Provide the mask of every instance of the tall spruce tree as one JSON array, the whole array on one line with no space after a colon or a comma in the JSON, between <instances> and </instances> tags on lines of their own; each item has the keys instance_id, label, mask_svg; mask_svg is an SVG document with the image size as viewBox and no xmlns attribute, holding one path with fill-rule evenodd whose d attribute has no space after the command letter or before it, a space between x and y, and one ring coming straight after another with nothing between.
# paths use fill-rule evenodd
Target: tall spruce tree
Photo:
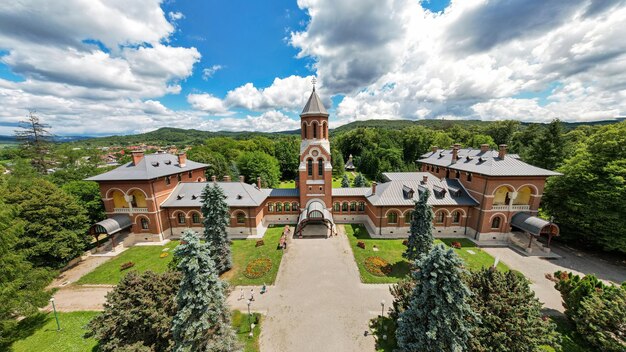
<instances>
[{"instance_id":1,"label":"tall spruce tree","mask_svg":"<svg viewBox=\"0 0 626 352\"><path fill-rule=\"evenodd\" d=\"M365 187L366 185L364 176L360 173L358 173L353 182L353 186L356 187Z\"/></svg>"},{"instance_id":2,"label":"tall spruce tree","mask_svg":"<svg viewBox=\"0 0 626 352\"><path fill-rule=\"evenodd\" d=\"M416 264L420 269L413 272L412 277L417 283L411 295L409 307L400 314L396 335L399 352L439 352L443 351L458 352L468 350L473 326L472 321L477 319L468 302L471 294L469 290L462 280L462 261L453 251L442 245L438 245L426 256L422 260L418 260Z\"/></svg>"},{"instance_id":3,"label":"tall spruce tree","mask_svg":"<svg viewBox=\"0 0 626 352\"><path fill-rule=\"evenodd\" d=\"M186 230L182 236L180 245L176 247L174 253L178 262L178 268L182 276L179 290L176 297L177 311L173 321L172 331L175 344L174 351L179 352L205 351L216 352L224 352L241 351L235 333L231 327L230 312L225 302L225 295L226 283L219 279L214 263L209 254L208 244L201 244L197 233L191 230Z\"/></svg>"},{"instance_id":4,"label":"tall spruce tree","mask_svg":"<svg viewBox=\"0 0 626 352\"><path fill-rule=\"evenodd\" d=\"M555 119L545 128L543 130L530 148L529 153L529 160L533 165L547 169L554 170L564 162L565 154L565 142L563 136L562 124L559 119Z\"/></svg>"},{"instance_id":5,"label":"tall spruce tree","mask_svg":"<svg viewBox=\"0 0 626 352\"><path fill-rule=\"evenodd\" d=\"M226 230L230 219L228 206L225 200L226 197L221 187L215 183L208 183L201 194L202 204L201 210L204 217L204 236L210 250L210 256L214 263L216 268L220 274L229 270L232 266L232 257L230 249L230 241Z\"/></svg>"},{"instance_id":6,"label":"tall spruce tree","mask_svg":"<svg viewBox=\"0 0 626 352\"><path fill-rule=\"evenodd\" d=\"M433 229L432 223L434 215L431 206L427 204L430 193L427 188L419 197L419 201L415 202L415 207L411 217L410 233L406 249L402 256L413 262L425 255L431 250L434 242L434 238L432 233Z\"/></svg>"},{"instance_id":7,"label":"tall spruce tree","mask_svg":"<svg viewBox=\"0 0 626 352\"><path fill-rule=\"evenodd\" d=\"M341 183L341 187L344 188L349 188L350 186L350 182L348 177L347 174L344 174Z\"/></svg>"},{"instance_id":8,"label":"tall spruce tree","mask_svg":"<svg viewBox=\"0 0 626 352\"><path fill-rule=\"evenodd\" d=\"M541 345L556 345L554 326L550 319L545 319L541 311L543 307L529 286L529 282L523 275L510 271L504 273L492 268L486 268L469 274L466 281L473 294L470 304L474 312L480 316L480 322L472 332L473 337L471 342L473 351L530 352L537 351Z\"/></svg>"}]
</instances>

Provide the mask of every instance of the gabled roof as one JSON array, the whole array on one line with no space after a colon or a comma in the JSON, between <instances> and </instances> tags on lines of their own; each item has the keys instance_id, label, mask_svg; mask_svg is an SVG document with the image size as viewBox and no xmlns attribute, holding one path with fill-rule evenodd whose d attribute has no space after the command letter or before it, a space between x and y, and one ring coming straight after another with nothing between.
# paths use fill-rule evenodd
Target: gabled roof
<instances>
[{"instance_id":1,"label":"gabled roof","mask_svg":"<svg viewBox=\"0 0 626 352\"><path fill-rule=\"evenodd\" d=\"M179 173L207 167L208 165L188 160L186 161L185 166L181 166L178 162L178 156L167 153L159 153L155 154L146 154L136 166L131 161L108 172L85 179L92 181L106 181L129 180L148 180L169 175L174 175Z\"/></svg>"},{"instance_id":2,"label":"gabled roof","mask_svg":"<svg viewBox=\"0 0 626 352\"><path fill-rule=\"evenodd\" d=\"M498 151L490 150L484 152L479 149L459 149L457 161L453 164L452 155L452 149L441 149L434 152L430 152L422 155L418 162L452 169L491 176L552 176L561 175L560 173L540 168L529 164L521 160L517 154L509 154L505 155L504 159L500 159Z\"/></svg>"},{"instance_id":3,"label":"gabled roof","mask_svg":"<svg viewBox=\"0 0 626 352\"><path fill-rule=\"evenodd\" d=\"M267 189L258 189L256 186L240 182L180 182L165 201L161 205L161 207L200 207L202 202L201 195L207 184L216 184L223 189L226 196L226 202L230 208L239 206L243 207L256 206L263 204L268 194Z\"/></svg>"},{"instance_id":4,"label":"gabled roof","mask_svg":"<svg viewBox=\"0 0 626 352\"><path fill-rule=\"evenodd\" d=\"M301 114L300 115L301 117L306 116L316 116L320 115L329 116L327 111L321 101L314 88Z\"/></svg>"},{"instance_id":5,"label":"gabled roof","mask_svg":"<svg viewBox=\"0 0 626 352\"><path fill-rule=\"evenodd\" d=\"M275 189L263 189L263 190L269 198L270 197L299 197L299 189L295 188L279 188Z\"/></svg>"}]
</instances>

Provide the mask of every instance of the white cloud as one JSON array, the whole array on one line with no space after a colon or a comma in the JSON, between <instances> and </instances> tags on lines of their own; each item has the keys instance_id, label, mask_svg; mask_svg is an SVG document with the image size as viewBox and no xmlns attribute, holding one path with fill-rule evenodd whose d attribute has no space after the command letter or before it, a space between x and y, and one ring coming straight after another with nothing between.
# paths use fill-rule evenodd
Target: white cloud
<instances>
[{"instance_id":1,"label":"white cloud","mask_svg":"<svg viewBox=\"0 0 626 352\"><path fill-rule=\"evenodd\" d=\"M221 99L217 98L210 94L204 93L202 94L188 94L187 99L188 103L195 109L212 114L229 114L228 110Z\"/></svg>"},{"instance_id":2,"label":"white cloud","mask_svg":"<svg viewBox=\"0 0 626 352\"><path fill-rule=\"evenodd\" d=\"M203 124L203 128L214 131L226 130L233 131L250 131L269 132L295 130L299 128L299 122L291 118L279 111L273 110L269 110L258 116L248 116L244 118L239 118L229 117L212 120Z\"/></svg>"},{"instance_id":3,"label":"white cloud","mask_svg":"<svg viewBox=\"0 0 626 352\"><path fill-rule=\"evenodd\" d=\"M207 80L212 77L218 71L224 68L222 65L214 65L208 68L204 68L202 72L202 78L205 80Z\"/></svg>"},{"instance_id":4,"label":"white cloud","mask_svg":"<svg viewBox=\"0 0 626 352\"><path fill-rule=\"evenodd\" d=\"M623 115L626 110L626 41L626 26L622 26L626 13L626 2L563 1L538 2L522 0L502 1L456 0L440 15L424 10L417 1L407 0L372 1L365 4L356 0L299 0L298 5L310 14L310 22L304 31L291 33L290 44L300 50L299 57L314 57L318 75L332 95L340 92L347 95L337 108L338 124L359 119L388 118L406 118L413 119L442 117L495 119L512 118L531 121L547 121L555 116L567 120L589 120ZM584 90L584 94L563 96L563 92L554 92L545 103L540 99L514 98L521 93L535 93L539 96L556 83L563 86L575 85Z\"/></svg>"},{"instance_id":5,"label":"white cloud","mask_svg":"<svg viewBox=\"0 0 626 352\"><path fill-rule=\"evenodd\" d=\"M228 92L225 100L227 105L230 107L244 108L250 110L286 109L293 111L303 108L307 100L311 93L313 76L303 77L294 75L284 78L275 78L271 86L260 89L254 86L253 83L247 83Z\"/></svg>"}]
</instances>

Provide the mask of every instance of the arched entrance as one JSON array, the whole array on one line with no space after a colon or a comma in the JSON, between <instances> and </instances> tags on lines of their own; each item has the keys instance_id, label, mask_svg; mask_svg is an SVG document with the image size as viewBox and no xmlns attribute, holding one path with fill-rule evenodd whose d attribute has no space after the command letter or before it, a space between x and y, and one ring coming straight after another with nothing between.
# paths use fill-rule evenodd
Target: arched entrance
<instances>
[{"instance_id":1,"label":"arched entrance","mask_svg":"<svg viewBox=\"0 0 626 352\"><path fill-rule=\"evenodd\" d=\"M322 225L329 230L331 235L336 233L335 225L331 214L321 201L314 200L309 203L305 209L303 209L299 217L294 237L303 238L303 231L306 226L313 224Z\"/></svg>"}]
</instances>

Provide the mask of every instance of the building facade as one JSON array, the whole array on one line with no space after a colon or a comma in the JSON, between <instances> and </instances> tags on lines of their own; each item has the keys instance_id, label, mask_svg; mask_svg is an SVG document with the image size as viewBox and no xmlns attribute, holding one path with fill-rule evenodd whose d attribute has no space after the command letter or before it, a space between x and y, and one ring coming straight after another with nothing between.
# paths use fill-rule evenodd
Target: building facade
<instances>
[{"instance_id":1,"label":"building facade","mask_svg":"<svg viewBox=\"0 0 626 352\"><path fill-rule=\"evenodd\" d=\"M429 203L433 207L435 236L468 237L480 243L504 243L515 229L537 236L543 233L559 234L556 226L536 217L547 177L554 176L559 173L532 166L520 160L519 155L507 154L506 144L494 151L486 144L479 149L464 149L458 144L446 149L434 147L417 161L421 168L415 172L384 172L384 182L361 188L333 188L328 114L314 88L301 114L301 139L298 176L294 189L269 189L261 187L261 180L205 178L207 165L187 160L184 153L178 154L133 152L133 161L116 169L88 179L98 182L109 220L92 226L93 235L127 233L129 242L148 241L157 242L180 236L183 230L189 228L202 232L201 196L205 187L219 186L224 190L230 210L229 235L233 238L261 238L269 226L276 224L296 224L296 235L302 234L301 230L311 223L325 224L332 234L339 223L363 223L373 237L392 238L408 236L413 204L426 189L430 192Z\"/></svg>"}]
</instances>

